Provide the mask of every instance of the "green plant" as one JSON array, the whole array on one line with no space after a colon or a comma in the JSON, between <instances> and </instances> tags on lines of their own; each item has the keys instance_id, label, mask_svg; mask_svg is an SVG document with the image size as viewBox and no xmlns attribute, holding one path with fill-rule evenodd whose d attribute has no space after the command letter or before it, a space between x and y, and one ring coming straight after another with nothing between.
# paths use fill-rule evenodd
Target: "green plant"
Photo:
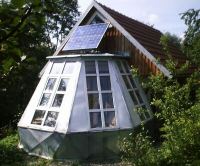
<instances>
[{"instance_id":1,"label":"green plant","mask_svg":"<svg viewBox=\"0 0 200 166\"><path fill-rule=\"evenodd\" d=\"M18 140L18 136L15 132L14 134L12 134L1 140L0 141L0 163L9 164L13 163L13 162L22 160L23 158L23 152L22 152L17 148Z\"/></svg>"}]
</instances>

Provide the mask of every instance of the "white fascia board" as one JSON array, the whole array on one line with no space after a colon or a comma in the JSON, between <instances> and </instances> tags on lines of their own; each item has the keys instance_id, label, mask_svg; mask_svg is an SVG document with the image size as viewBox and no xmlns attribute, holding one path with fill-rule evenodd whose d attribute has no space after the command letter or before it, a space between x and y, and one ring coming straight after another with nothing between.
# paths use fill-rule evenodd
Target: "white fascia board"
<instances>
[{"instance_id":1,"label":"white fascia board","mask_svg":"<svg viewBox=\"0 0 200 166\"><path fill-rule=\"evenodd\" d=\"M107 13L98 3L94 1L94 6L103 16L109 20L111 24L117 28L133 45L137 48L150 60L155 64L164 75L170 78L172 77L172 76L169 70L168 70L162 65L157 62L156 58L141 45L135 38L120 25L114 18L110 16L111 15Z\"/></svg>"}]
</instances>

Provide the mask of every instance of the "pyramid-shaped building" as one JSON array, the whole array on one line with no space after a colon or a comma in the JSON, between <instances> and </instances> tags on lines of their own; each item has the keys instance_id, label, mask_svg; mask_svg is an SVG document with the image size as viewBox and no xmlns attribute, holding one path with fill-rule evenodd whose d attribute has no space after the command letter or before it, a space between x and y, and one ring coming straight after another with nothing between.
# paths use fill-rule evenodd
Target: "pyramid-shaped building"
<instances>
[{"instance_id":1,"label":"pyramid-shaped building","mask_svg":"<svg viewBox=\"0 0 200 166\"><path fill-rule=\"evenodd\" d=\"M111 12L115 12L94 1L77 23L53 56L47 57L48 62L41 73L41 79L31 99L18 124L20 140L20 147L30 154L47 158L66 159L80 159L107 158L115 156L120 152L117 146L118 138L141 124L142 121L146 122L152 118L152 114L145 94L142 89L140 84L137 79L132 77L130 70L130 64L135 66L140 65L139 70L146 72L145 67L154 69L154 73L162 73L167 76L171 76L168 71L162 64L158 64L153 60L154 56L124 28L117 21L113 16ZM139 58L145 58L146 65L141 66ZM133 57L138 60L133 63ZM143 112L137 110L142 107ZM136 20L134 24L139 24ZM151 66L147 66L150 62ZM147 26L142 24L145 28ZM157 30L152 29L153 32Z\"/></svg>"}]
</instances>

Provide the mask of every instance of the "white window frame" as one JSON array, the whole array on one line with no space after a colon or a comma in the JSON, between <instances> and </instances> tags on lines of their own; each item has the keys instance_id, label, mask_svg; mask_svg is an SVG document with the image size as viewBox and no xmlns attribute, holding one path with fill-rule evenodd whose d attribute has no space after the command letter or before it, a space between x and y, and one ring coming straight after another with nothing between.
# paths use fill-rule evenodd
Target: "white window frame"
<instances>
[{"instance_id":1,"label":"white window frame","mask_svg":"<svg viewBox=\"0 0 200 166\"><path fill-rule=\"evenodd\" d=\"M86 24L88 25L91 24L91 23L96 16L98 16L104 23L108 23L107 19L97 11L96 10L87 22Z\"/></svg>"},{"instance_id":2,"label":"white window frame","mask_svg":"<svg viewBox=\"0 0 200 166\"><path fill-rule=\"evenodd\" d=\"M87 88L87 80L86 83L86 90L85 90L87 98L86 98L88 109L89 128L90 131L103 130L114 130L118 128L118 124L117 115L116 107L114 95L111 81L111 77L110 74L111 74L110 70L111 64L110 66L110 61L108 60L103 59L99 60L89 60L89 59L84 61L84 70L85 68L85 62L87 61L91 61L95 62L95 64L96 74L87 74L85 70L85 81L87 76L96 76L97 80L97 91L88 91ZM101 114L101 121L102 127L93 128L91 127L90 118L90 112L100 112ZM99 98L99 109L89 109L88 93L89 94L93 94L91 93L98 94ZM105 119L104 112L110 112L108 111L116 113L115 114L115 126L113 127L105 127ZM110 93L112 94L113 108L103 108L103 103L102 94L105 93ZM111 90L101 90L100 80L100 76L109 76L110 78L110 82ZM98 61L99 63L100 61L104 61L108 62L108 67L109 73L99 73Z\"/></svg>"},{"instance_id":3,"label":"white window frame","mask_svg":"<svg viewBox=\"0 0 200 166\"><path fill-rule=\"evenodd\" d=\"M123 81L130 97L132 102L133 102L133 103L135 107L135 109L142 108L142 107L146 107L147 110L147 106L145 105L145 101L140 93L139 88L137 88L137 85L132 76L130 70L131 72L131 70L127 62L125 61L120 60L119 62L119 60L115 63L117 63L118 70L119 68L118 64L120 64L121 67L123 71L122 73L119 69L119 73L121 74L122 78ZM141 119L142 115L144 117L144 121L146 121L151 118L151 114L150 114L149 110L147 111L141 113L143 114L139 113L140 120ZM134 92L133 93L138 104L136 105L133 101L131 96L130 96L130 92ZM128 83L131 88L128 88L123 78L123 76L126 76ZM129 78L129 76L132 77L134 83L136 87L133 87L131 82ZM140 102L136 93L137 90L143 102ZM124 64L126 65L129 70L129 72L127 72L125 66L124 68ZM148 113L149 117L146 116L145 113Z\"/></svg>"},{"instance_id":4,"label":"white window frame","mask_svg":"<svg viewBox=\"0 0 200 166\"><path fill-rule=\"evenodd\" d=\"M30 126L31 128L40 129L48 131L56 130L55 129L57 125L58 119L60 113L60 109L63 103L64 96L69 93L69 89L67 84L66 91L58 91L59 86L62 79L68 79L68 85L71 80L75 71L75 61L68 61L64 60L61 65L62 65L62 68L59 74L51 74L51 71L53 67L53 64L57 62L52 62L49 72L46 74L48 75L39 99L38 102L37 107L36 105L35 110L30 122ZM54 127L46 126L44 126L45 121L47 117L48 112L57 112L58 114L56 121L56 123ZM32 124L33 118L35 114L36 110L40 110L45 111L44 117L42 118L42 122L40 125L36 124ZM52 107L56 94L64 94L61 105L58 107ZM66 64L72 62L74 63L74 69L72 73L68 74L63 74L64 69ZM41 106L39 105L41 101L42 97L44 93L51 93L51 95L48 102L46 106ZM47 83L50 78L56 78L56 81L52 90L51 91L47 90L45 90Z\"/></svg>"}]
</instances>

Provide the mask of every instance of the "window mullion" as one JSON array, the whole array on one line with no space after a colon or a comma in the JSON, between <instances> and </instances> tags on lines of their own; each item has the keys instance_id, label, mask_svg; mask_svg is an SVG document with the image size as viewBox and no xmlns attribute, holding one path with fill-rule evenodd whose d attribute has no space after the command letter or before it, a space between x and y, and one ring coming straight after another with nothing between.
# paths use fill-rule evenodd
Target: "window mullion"
<instances>
[{"instance_id":1,"label":"window mullion","mask_svg":"<svg viewBox=\"0 0 200 166\"><path fill-rule=\"evenodd\" d=\"M51 90L51 94L48 105L47 106L47 110L49 110L50 109L53 102L53 98L54 99L56 94L55 94L57 89L59 85L60 79L60 75L61 74L57 75L58 76L54 78L56 78L56 82L54 87L52 91ZM50 78L50 75L49 76Z\"/></svg>"},{"instance_id":2,"label":"window mullion","mask_svg":"<svg viewBox=\"0 0 200 166\"><path fill-rule=\"evenodd\" d=\"M103 112L103 105L102 96L100 82L100 76L99 72L98 61L95 61L96 68L97 78L97 85L99 94L99 98L100 102L99 100L100 107L101 117L102 124L102 128L105 128L105 122Z\"/></svg>"}]
</instances>

